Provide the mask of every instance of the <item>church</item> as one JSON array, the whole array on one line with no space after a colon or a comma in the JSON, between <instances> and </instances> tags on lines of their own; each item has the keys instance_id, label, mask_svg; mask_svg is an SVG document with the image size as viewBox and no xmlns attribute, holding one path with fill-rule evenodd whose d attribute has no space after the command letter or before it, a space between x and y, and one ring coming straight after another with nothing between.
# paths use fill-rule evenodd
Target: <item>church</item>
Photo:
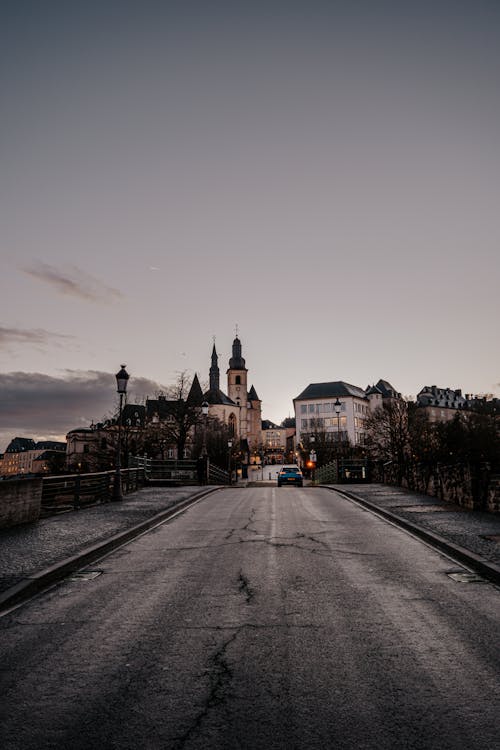
<instances>
[{"instance_id":1,"label":"church","mask_svg":"<svg viewBox=\"0 0 500 750\"><path fill-rule=\"evenodd\" d=\"M215 343L213 345L209 375L209 390L202 396L209 406L209 414L228 426L231 434L240 441L241 449L247 453L248 457L259 449L261 441L261 402L253 385L248 390L248 370L242 354L242 346L237 334L232 345L232 355L229 360L227 372L227 395L220 389L220 373Z\"/></svg>"}]
</instances>

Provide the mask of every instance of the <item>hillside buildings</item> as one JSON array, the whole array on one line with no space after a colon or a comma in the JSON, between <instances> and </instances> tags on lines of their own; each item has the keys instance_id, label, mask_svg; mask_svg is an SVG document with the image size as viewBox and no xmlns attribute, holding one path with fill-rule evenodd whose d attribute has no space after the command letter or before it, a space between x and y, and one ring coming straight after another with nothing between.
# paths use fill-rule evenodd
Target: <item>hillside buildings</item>
<instances>
[{"instance_id":1,"label":"hillside buildings","mask_svg":"<svg viewBox=\"0 0 500 750\"><path fill-rule=\"evenodd\" d=\"M66 443L55 441L41 441L35 442L32 438L15 437L8 445L4 454L0 454L0 477L7 479L17 477L48 474L63 467L65 460Z\"/></svg>"}]
</instances>

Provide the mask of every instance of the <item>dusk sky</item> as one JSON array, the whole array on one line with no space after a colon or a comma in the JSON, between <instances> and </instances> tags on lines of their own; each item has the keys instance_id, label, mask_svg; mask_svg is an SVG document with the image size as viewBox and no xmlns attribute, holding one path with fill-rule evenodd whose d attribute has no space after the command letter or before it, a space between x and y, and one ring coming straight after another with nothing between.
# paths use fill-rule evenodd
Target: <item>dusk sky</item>
<instances>
[{"instance_id":1,"label":"dusk sky","mask_svg":"<svg viewBox=\"0 0 500 750\"><path fill-rule=\"evenodd\" d=\"M181 370L207 381L213 337L217 339L222 390L236 324L252 383L263 403L263 417L278 422L294 412L292 400L311 382L343 380L363 388L383 377L405 395L415 396L425 384L462 389L464 393L500 393L499 294L500 182L500 5L499 0L298 2L41 1L5 0L0 17L0 216L1 220L0 451L15 436L61 438L70 429L101 419L116 403L114 373L126 362L132 402L173 384Z\"/></svg>"}]
</instances>

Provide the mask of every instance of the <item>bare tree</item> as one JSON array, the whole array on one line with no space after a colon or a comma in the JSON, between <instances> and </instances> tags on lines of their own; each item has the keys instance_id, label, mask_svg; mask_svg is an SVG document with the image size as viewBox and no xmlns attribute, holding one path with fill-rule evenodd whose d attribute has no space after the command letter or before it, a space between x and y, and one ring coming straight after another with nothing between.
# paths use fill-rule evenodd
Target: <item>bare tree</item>
<instances>
[{"instance_id":1,"label":"bare tree","mask_svg":"<svg viewBox=\"0 0 500 750\"><path fill-rule=\"evenodd\" d=\"M408 419L408 406L406 402L398 399L385 403L371 414L366 421L367 438L366 447L371 457L376 460L389 461L394 464L398 485L400 484L411 458L411 449Z\"/></svg>"},{"instance_id":2,"label":"bare tree","mask_svg":"<svg viewBox=\"0 0 500 750\"><path fill-rule=\"evenodd\" d=\"M148 425L146 444L157 453L163 454L163 445L176 445L178 459L182 459L186 446L196 431L201 426L203 417L201 412L202 392L197 380L190 381L185 370L178 375L176 383L169 388L163 399L164 413L159 415L159 422Z\"/></svg>"}]
</instances>

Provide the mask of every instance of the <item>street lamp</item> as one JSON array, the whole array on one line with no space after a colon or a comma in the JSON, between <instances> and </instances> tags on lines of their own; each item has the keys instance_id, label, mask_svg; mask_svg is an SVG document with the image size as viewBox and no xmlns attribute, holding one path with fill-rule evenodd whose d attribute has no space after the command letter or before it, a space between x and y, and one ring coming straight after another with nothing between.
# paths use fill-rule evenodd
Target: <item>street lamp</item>
<instances>
[{"instance_id":1,"label":"street lamp","mask_svg":"<svg viewBox=\"0 0 500 750\"><path fill-rule=\"evenodd\" d=\"M342 409L342 404L337 397L336 401L334 403L334 408L337 418L337 478L340 482L340 465L339 467L340 459L340 413Z\"/></svg>"},{"instance_id":2,"label":"street lamp","mask_svg":"<svg viewBox=\"0 0 500 750\"><path fill-rule=\"evenodd\" d=\"M203 440L201 454L204 458L207 454L206 439L207 424L207 420L209 409L209 405L207 401L204 401L201 406L203 417Z\"/></svg>"},{"instance_id":3,"label":"street lamp","mask_svg":"<svg viewBox=\"0 0 500 750\"><path fill-rule=\"evenodd\" d=\"M233 443L233 442L230 438L227 443L228 447L228 465L229 485L233 484L232 483L231 470L231 451Z\"/></svg>"},{"instance_id":4,"label":"street lamp","mask_svg":"<svg viewBox=\"0 0 500 750\"><path fill-rule=\"evenodd\" d=\"M207 421L209 409L209 405L206 400L202 403L201 407L203 418L203 439L201 453L202 462L203 470L203 484L208 484L208 460L206 442L207 425Z\"/></svg>"},{"instance_id":5,"label":"street lamp","mask_svg":"<svg viewBox=\"0 0 500 750\"><path fill-rule=\"evenodd\" d=\"M115 470L113 490L113 501L120 501L123 499L121 482L121 430L122 416L123 398L126 393L129 376L125 369L126 365L122 364L120 371L116 374L117 390L119 398L118 440L117 440Z\"/></svg>"},{"instance_id":6,"label":"street lamp","mask_svg":"<svg viewBox=\"0 0 500 750\"><path fill-rule=\"evenodd\" d=\"M340 449L340 413L342 409L342 404L337 397L336 401L334 402L334 406L335 412L337 416L337 440L338 446Z\"/></svg>"}]
</instances>

